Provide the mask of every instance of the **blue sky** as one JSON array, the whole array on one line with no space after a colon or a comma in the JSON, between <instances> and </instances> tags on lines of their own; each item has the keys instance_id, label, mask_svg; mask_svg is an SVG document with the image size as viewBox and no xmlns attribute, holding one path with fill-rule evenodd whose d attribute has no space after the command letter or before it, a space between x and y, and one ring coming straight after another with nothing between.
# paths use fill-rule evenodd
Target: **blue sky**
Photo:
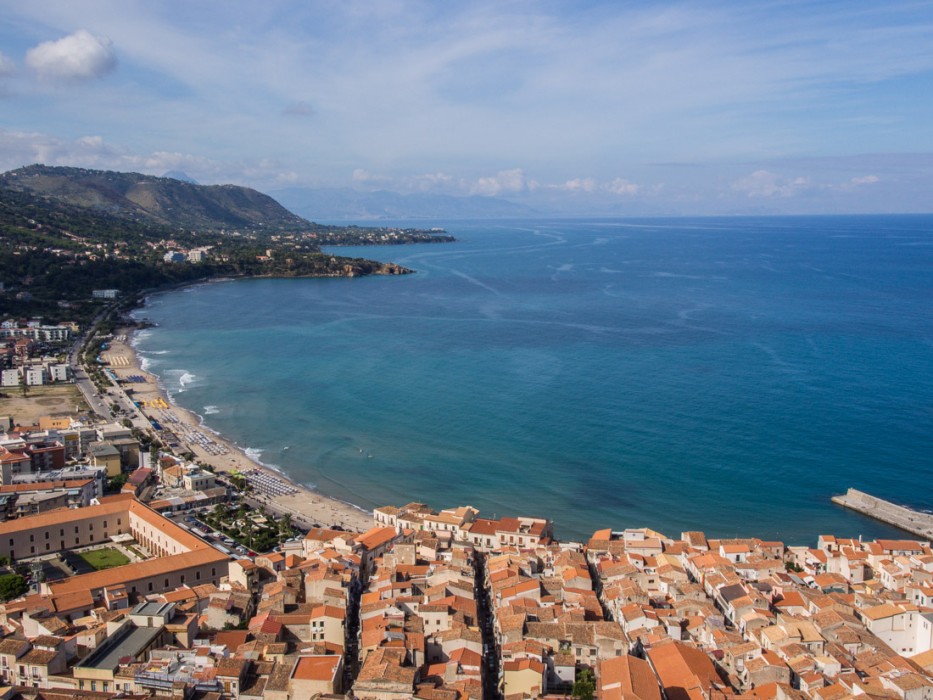
<instances>
[{"instance_id":1,"label":"blue sky","mask_svg":"<svg viewBox=\"0 0 933 700\"><path fill-rule=\"evenodd\" d=\"M462 2L293 2L0 0L0 170L38 162L159 174L180 169L204 184L230 182L272 191L286 186L337 187L504 197L551 211L632 214L813 213L933 211L933 4L926 2Z\"/></svg>"}]
</instances>

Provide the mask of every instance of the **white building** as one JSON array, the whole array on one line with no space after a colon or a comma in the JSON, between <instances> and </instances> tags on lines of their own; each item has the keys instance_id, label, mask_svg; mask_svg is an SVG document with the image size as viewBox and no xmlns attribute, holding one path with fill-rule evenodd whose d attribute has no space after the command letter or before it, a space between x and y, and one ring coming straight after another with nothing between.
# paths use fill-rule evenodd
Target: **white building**
<instances>
[{"instance_id":1,"label":"white building","mask_svg":"<svg viewBox=\"0 0 933 700\"><path fill-rule=\"evenodd\" d=\"M92 291L92 297L99 299L116 299L120 295L120 291L117 289L99 289Z\"/></svg>"},{"instance_id":2,"label":"white building","mask_svg":"<svg viewBox=\"0 0 933 700\"><path fill-rule=\"evenodd\" d=\"M862 610L861 617L867 629L903 656L911 656L928 651L933 647L933 612L920 610L911 605L900 606L890 602Z\"/></svg>"},{"instance_id":3,"label":"white building","mask_svg":"<svg viewBox=\"0 0 933 700\"><path fill-rule=\"evenodd\" d=\"M51 364L47 366L51 382L68 381L70 377L70 367L66 364Z\"/></svg>"},{"instance_id":4,"label":"white building","mask_svg":"<svg viewBox=\"0 0 933 700\"><path fill-rule=\"evenodd\" d=\"M20 385L21 377L21 371L19 368L2 370L2 376L0 376L0 384L4 387L15 387Z\"/></svg>"},{"instance_id":5,"label":"white building","mask_svg":"<svg viewBox=\"0 0 933 700\"><path fill-rule=\"evenodd\" d=\"M0 339L7 339L30 338L37 341L51 342L60 341L67 341L71 336L71 328L64 326L51 326L33 325L31 324L27 327L17 327L7 322L0 326Z\"/></svg>"},{"instance_id":6,"label":"white building","mask_svg":"<svg viewBox=\"0 0 933 700\"><path fill-rule=\"evenodd\" d=\"M30 386L37 386L45 384L46 372L45 368L41 366L32 366L25 369L26 384Z\"/></svg>"}]
</instances>

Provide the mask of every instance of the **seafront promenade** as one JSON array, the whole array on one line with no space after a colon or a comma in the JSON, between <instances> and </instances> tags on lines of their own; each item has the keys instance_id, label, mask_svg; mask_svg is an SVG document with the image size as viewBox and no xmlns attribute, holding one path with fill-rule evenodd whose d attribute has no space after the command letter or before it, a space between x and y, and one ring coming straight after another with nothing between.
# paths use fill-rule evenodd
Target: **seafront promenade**
<instances>
[{"instance_id":1,"label":"seafront promenade","mask_svg":"<svg viewBox=\"0 0 933 700\"><path fill-rule=\"evenodd\" d=\"M846 494L832 497L832 502L878 520L887 523L912 534L928 539L933 539L933 514L924 513L902 506L897 505L850 487Z\"/></svg>"}]
</instances>

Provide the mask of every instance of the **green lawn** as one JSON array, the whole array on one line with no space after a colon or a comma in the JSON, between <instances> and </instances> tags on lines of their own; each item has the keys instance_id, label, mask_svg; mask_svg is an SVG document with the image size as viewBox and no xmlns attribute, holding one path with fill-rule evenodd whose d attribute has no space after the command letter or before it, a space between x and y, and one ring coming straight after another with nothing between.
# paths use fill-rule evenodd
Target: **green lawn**
<instances>
[{"instance_id":1,"label":"green lawn","mask_svg":"<svg viewBox=\"0 0 933 700\"><path fill-rule=\"evenodd\" d=\"M77 554L87 563L96 570L102 570L131 563L129 558L117 549L113 548L106 548L97 550L84 552Z\"/></svg>"}]
</instances>

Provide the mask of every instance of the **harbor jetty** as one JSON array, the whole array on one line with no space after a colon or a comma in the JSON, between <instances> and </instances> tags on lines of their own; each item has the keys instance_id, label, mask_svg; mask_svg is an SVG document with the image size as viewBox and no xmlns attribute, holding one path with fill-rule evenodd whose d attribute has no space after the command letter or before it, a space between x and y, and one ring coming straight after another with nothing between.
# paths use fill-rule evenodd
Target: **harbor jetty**
<instances>
[{"instance_id":1,"label":"harbor jetty","mask_svg":"<svg viewBox=\"0 0 933 700\"><path fill-rule=\"evenodd\" d=\"M832 496L832 502L891 525L900 529L928 540L933 539L933 514L925 513L903 506L897 505L850 487L845 495Z\"/></svg>"}]
</instances>

